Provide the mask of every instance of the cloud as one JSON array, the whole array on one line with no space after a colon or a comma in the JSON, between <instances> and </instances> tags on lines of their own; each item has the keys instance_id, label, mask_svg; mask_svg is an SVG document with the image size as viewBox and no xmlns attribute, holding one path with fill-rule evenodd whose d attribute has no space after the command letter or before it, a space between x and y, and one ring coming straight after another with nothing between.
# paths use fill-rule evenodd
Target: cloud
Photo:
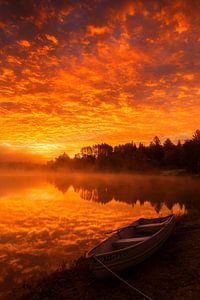
<instances>
[{"instance_id":1,"label":"cloud","mask_svg":"<svg viewBox=\"0 0 200 300\"><path fill-rule=\"evenodd\" d=\"M105 26L101 27L100 27L89 25L88 28L89 36L96 35L100 35L110 31L108 27Z\"/></svg>"},{"instance_id":2,"label":"cloud","mask_svg":"<svg viewBox=\"0 0 200 300\"><path fill-rule=\"evenodd\" d=\"M46 39L57 45L58 43L58 41L56 37L52 35L46 34L45 37L46 35Z\"/></svg>"},{"instance_id":3,"label":"cloud","mask_svg":"<svg viewBox=\"0 0 200 300\"><path fill-rule=\"evenodd\" d=\"M30 47L31 45L29 41L25 40L22 40L18 41L18 44L25 47Z\"/></svg>"},{"instance_id":4,"label":"cloud","mask_svg":"<svg viewBox=\"0 0 200 300\"><path fill-rule=\"evenodd\" d=\"M41 155L32 153L29 151L27 151L31 149L25 149L27 148L23 146L21 147L17 146L17 147L7 143L2 143L4 144L0 144L0 163L15 162L29 162L38 163L42 161Z\"/></svg>"},{"instance_id":5,"label":"cloud","mask_svg":"<svg viewBox=\"0 0 200 300\"><path fill-rule=\"evenodd\" d=\"M199 125L199 86L200 82L199 37L199 18L200 6L198 1L178 0L172 1L132 1L128 0L82 1L61 1L37 2L30 0L16 4L8 1L1 2L0 7L1 22L0 27L1 46L0 55L0 125L2 129L0 135L1 141L20 146L25 145L38 147L36 152L52 155L65 148L69 154L76 153L83 144L106 141L114 144L129 140L142 140L147 143L156 133L162 136L175 135L185 131L185 125L190 135ZM55 145L57 150L47 145Z\"/></svg>"}]
</instances>

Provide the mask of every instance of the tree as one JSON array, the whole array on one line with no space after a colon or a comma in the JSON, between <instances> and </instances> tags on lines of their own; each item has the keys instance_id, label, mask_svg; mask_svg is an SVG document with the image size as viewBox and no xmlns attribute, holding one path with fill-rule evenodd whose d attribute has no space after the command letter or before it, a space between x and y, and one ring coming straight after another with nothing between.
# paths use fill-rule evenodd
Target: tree
<instances>
[{"instance_id":1,"label":"tree","mask_svg":"<svg viewBox=\"0 0 200 300\"><path fill-rule=\"evenodd\" d=\"M183 145L183 151L184 163L189 171L196 172L200 172L200 130L196 130L191 140L187 140Z\"/></svg>"},{"instance_id":2,"label":"tree","mask_svg":"<svg viewBox=\"0 0 200 300\"><path fill-rule=\"evenodd\" d=\"M169 138L166 139L162 145L160 140L156 135L148 147L140 143L138 147L132 142L115 146L114 148L110 145L106 143L96 144L92 146L86 146L81 149L80 154L76 154L74 158L70 159L68 155L64 153L53 160L47 163L47 167L51 169L65 168L78 170L115 171L143 171L148 170L151 168L183 168L193 172L200 172L200 130L196 130L190 140L189 139L182 144L181 144L180 140L175 146Z\"/></svg>"},{"instance_id":3,"label":"tree","mask_svg":"<svg viewBox=\"0 0 200 300\"><path fill-rule=\"evenodd\" d=\"M161 146L161 144L160 140L156 135L153 140L150 144L150 146L158 146L156 147Z\"/></svg>"},{"instance_id":4,"label":"tree","mask_svg":"<svg viewBox=\"0 0 200 300\"><path fill-rule=\"evenodd\" d=\"M56 168L67 168L65 167L69 168L70 166L71 160L69 156L64 152L64 153L56 158L55 157L54 166Z\"/></svg>"},{"instance_id":5,"label":"tree","mask_svg":"<svg viewBox=\"0 0 200 300\"><path fill-rule=\"evenodd\" d=\"M195 143L200 144L200 130L196 130L194 134L193 135L192 139Z\"/></svg>"},{"instance_id":6,"label":"tree","mask_svg":"<svg viewBox=\"0 0 200 300\"><path fill-rule=\"evenodd\" d=\"M163 144L164 148L169 149L173 148L174 146L174 145L170 139L168 137Z\"/></svg>"},{"instance_id":7,"label":"tree","mask_svg":"<svg viewBox=\"0 0 200 300\"><path fill-rule=\"evenodd\" d=\"M154 166L157 167L161 165L162 164L162 160L164 156L163 146L161 144L160 139L156 136L155 136L148 149L148 152L149 158L153 160L154 162Z\"/></svg>"},{"instance_id":8,"label":"tree","mask_svg":"<svg viewBox=\"0 0 200 300\"><path fill-rule=\"evenodd\" d=\"M177 148L172 142L169 138L163 143L164 157L164 164L166 168L175 168L179 167L179 163L177 161L178 157L177 156Z\"/></svg>"}]
</instances>

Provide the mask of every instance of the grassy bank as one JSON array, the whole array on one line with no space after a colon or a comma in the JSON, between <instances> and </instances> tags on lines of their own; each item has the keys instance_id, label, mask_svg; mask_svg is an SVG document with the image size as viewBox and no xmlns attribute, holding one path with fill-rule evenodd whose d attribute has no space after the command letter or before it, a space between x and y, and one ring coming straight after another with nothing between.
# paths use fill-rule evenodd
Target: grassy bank
<instances>
[{"instance_id":1,"label":"grassy bank","mask_svg":"<svg viewBox=\"0 0 200 300\"><path fill-rule=\"evenodd\" d=\"M129 270L122 275L123 278L149 296L153 299L200 299L200 218L198 214L191 214L178 219L176 227L168 241L162 247L159 251L146 261L136 267ZM115 299L143 299L142 296L138 295L127 287L115 279L111 279L106 281L97 281L85 267L83 260L79 259L76 264L67 270L63 269L48 276L43 278L38 282L24 285L21 289L13 291L8 299L23 300L59 300L70 299L74 300Z\"/></svg>"}]
</instances>

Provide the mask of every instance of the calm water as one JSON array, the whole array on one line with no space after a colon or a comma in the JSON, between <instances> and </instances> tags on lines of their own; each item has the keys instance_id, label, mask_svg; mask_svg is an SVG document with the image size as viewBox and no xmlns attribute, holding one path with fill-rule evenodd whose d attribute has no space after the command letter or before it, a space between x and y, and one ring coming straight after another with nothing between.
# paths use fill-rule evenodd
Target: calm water
<instances>
[{"instance_id":1,"label":"calm water","mask_svg":"<svg viewBox=\"0 0 200 300\"><path fill-rule=\"evenodd\" d=\"M42 175L25 174L0 176L0 294L13 288L24 279L39 271L46 270L52 270L64 261L68 263L83 254L105 237L104 232L111 229L120 227L127 224L140 217L155 217L160 215L164 216L171 213L182 214L194 207L200 198L200 189L199 180L185 178L113 175L80 175L64 176Z\"/></svg>"}]
</instances>

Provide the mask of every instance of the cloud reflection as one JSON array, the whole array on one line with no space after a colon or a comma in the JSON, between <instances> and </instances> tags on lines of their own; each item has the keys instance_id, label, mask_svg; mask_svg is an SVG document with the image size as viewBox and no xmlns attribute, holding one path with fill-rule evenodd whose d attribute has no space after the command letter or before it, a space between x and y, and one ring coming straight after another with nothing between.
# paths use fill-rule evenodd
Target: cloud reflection
<instances>
[{"instance_id":1,"label":"cloud reflection","mask_svg":"<svg viewBox=\"0 0 200 300\"><path fill-rule=\"evenodd\" d=\"M60 177L56 177L51 174L43 177L13 177L9 180L2 180L0 199L0 269L1 293L17 285L18 282L42 270L53 269L64 260L68 262L82 254L105 237L104 231L123 226L140 217L154 217L160 215L166 215L172 212L177 213L182 213L196 203L200 195L199 182L188 178L162 178L142 176L117 176L83 175ZM190 201L187 199L190 193Z\"/></svg>"}]
</instances>

